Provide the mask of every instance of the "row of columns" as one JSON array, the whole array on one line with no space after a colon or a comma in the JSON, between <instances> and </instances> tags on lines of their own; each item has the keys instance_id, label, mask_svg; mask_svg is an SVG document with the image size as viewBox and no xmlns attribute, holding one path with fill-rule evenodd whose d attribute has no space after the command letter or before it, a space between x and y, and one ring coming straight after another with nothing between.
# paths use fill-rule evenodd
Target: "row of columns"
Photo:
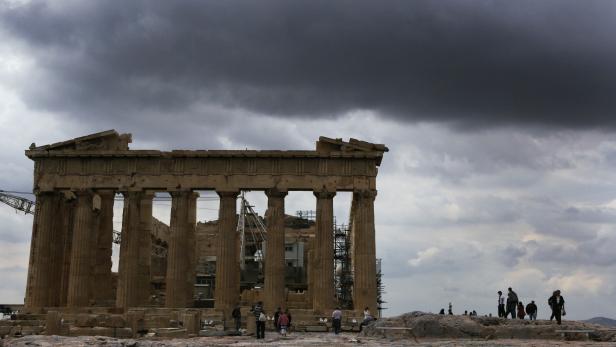
<instances>
[{"instance_id":1,"label":"row of columns","mask_svg":"<svg viewBox=\"0 0 616 347\"><path fill-rule=\"evenodd\" d=\"M33 229L26 299L26 306L31 308L53 306L83 307L94 304L105 305L113 297L111 274L111 251L113 235L113 206L115 190L79 191L73 193L45 192L38 194ZM152 213L153 193L144 191L125 192L117 292L115 306L124 308L146 305L149 299L150 284ZM190 307L192 302L195 277L195 261L196 193L188 190L172 192L171 235L167 259L166 307ZM376 312L376 280L374 210L375 191L354 192L351 215L352 221L352 263L355 270L354 301L357 310L369 309ZM240 297L240 272L236 239L237 214L236 207L237 191L217 191L220 199L216 273L215 307L228 313ZM336 193L328 191L313 192L316 198L316 228L310 280L313 308L318 311L329 311L334 305L333 199ZM266 217L268 229L265 262L264 304L268 313L284 303L285 284L284 233L284 199L288 192L271 189L265 191L269 199Z\"/></svg>"}]
</instances>

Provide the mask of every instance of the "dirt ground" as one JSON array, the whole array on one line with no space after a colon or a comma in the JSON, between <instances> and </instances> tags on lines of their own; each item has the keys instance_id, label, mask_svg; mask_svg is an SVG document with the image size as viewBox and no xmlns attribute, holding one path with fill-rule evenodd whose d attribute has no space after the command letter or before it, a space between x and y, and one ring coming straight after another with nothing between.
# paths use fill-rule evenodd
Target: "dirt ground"
<instances>
[{"instance_id":1,"label":"dirt ground","mask_svg":"<svg viewBox=\"0 0 616 347\"><path fill-rule=\"evenodd\" d=\"M11 338L0 341L0 346L30 347L35 346L47 347L52 346L91 346L122 347L156 347L179 346L257 346L261 345L276 346L427 346L433 347L476 346L496 346L527 347L552 346L565 346L569 347L588 346L598 347L603 346L616 346L614 342L573 341L508 339L494 340L446 339L420 338L418 342L412 340L392 340L375 337L359 337L355 334L343 333L337 336L331 333L294 333L286 337L282 337L275 333L269 333L265 340L257 340L250 336L234 337L204 337L180 339L118 339L106 337L85 337L39 336L28 336L20 338Z\"/></svg>"}]
</instances>

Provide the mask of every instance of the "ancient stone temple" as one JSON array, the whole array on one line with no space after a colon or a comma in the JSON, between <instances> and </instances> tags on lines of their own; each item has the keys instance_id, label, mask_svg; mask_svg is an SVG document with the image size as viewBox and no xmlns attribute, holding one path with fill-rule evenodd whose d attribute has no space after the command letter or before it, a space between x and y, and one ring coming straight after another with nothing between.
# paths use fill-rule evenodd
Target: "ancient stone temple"
<instances>
[{"instance_id":1,"label":"ancient stone temple","mask_svg":"<svg viewBox=\"0 0 616 347\"><path fill-rule=\"evenodd\" d=\"M327 312L335 306L333 248L333 200L338 192L353 192L351 209L352 229L353 304L357 312L367 307L376 312L377 300L374 203L376 195L376 177L386 146L352 139L348 142L322 137L316 143L316 150L271 151L243 150L176 150L168 152L153 150L130 150L131 135L111 130L45 146L32 145L25 153L34 163L34 189L36 201L25 302L27 309L57 307L114 307L120 311L149 305L152 264L152 201L157 192L168 192L172 199L165 276L165 306L169 308L186 308L192 305L195 285L196 253L196 191L214 190L220 198L216 247L215 309L227 313L240 300L239 255L236 239L237 215L236 199L241 190L262 190L268 198L267 229L263 296L266 309L273 313L285 291L285 197L289 191L310 191L314 193L316 215L313 247L311 253L310 296L314 312ZM111 259L113 234L113 205L116 194L122 194L124 201L117 285L112 285Z\"/></svg>"}]
</instances>

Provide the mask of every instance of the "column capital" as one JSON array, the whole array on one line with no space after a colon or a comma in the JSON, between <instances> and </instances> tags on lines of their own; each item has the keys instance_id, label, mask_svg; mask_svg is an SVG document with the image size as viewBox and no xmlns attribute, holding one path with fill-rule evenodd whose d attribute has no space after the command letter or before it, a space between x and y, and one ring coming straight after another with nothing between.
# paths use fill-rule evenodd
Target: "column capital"
<instances>
[{"instance_id":1,"label":"column capital","mask_svg":"<svg viewBox=\"0 0 616 347\"><path fill-rule=\"evenodd\" d=\"M117 190L111 189L97 189L93 192L101 196L104 196L115 195L116 191Z\"/></svg>"},{"instance_id":2,"label":"column capital","mask_svg":"<svg viewBox=\"0 0 616 347\"><path fill-rule=\"evenodd\" d=\"M216 192L219 196L221 198L237 198L238 194L239 196L239 191L234 190L230 191L216 190Z\"/></svg>"},{"instance_id":3,"label":"column capital","mask_svg":"<svg viewBox=\"0 0 616 347\"><path fill-rule=\"evenodd\" d=\"M192 190L176 190L172 191L168 191L168 192L172 197L176 197L189 196L193 193Z\"/></svg>"},{"instance_id":4,"label":"column capital","mask_svg":"<svg viewBox=\"0 0 616 347\"><path fill-rule=\"evenodd\" d=\"M276 188L272 188L270 189L266 189L265 192L268 198L284 198L287 194L288 196L288 191L283 191Z\"/></svg>"},{"instance_id":5,"label":"column capital","mask_svg":"<svg viewBox=\"0 0 616 347\"><path fill-rule=\"evenodd\" d=\"M314 196L318 199L332 199L335 197L336 193L337 192L333 191L322 190L320 191L313 191Z\"/></svg>"},{"instance_id":6,"label":"column capital","mask_svg":"<svg viewBox=\"0 0 616 347\"><path fill-rule=\"evenodd\" d=\"M375 199L377 195L377 191L375 190L355 190L354 192L359 198L368 199L374 200Z\"/></svg>"}]
</instances>

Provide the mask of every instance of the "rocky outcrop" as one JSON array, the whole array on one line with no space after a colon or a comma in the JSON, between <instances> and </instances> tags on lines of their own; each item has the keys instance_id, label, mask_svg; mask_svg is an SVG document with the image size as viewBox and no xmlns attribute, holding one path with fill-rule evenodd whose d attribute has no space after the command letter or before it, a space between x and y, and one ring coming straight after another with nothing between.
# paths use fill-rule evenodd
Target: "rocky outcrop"
<instances>
[{"instance_id":1,"label":"rocky outcrop","mask_svg":"<svg viewBox=\"0 0 616 347\"><path fill-rule=\"evenodd\" d=\"M510 320L493 317L478 317L430 314L421 312L412 312L395 317L381 319L364 328L362 336L377 336L395 339L406 339L410 337L453 338L511 339L562 339L562 334L557 330L592 330L588 337L593 340L600 341L616 341L616 331L607 330L604 326L576 321L564 321L560 327L553 322L542 320L535 321L525 320ZM587 338L586 334L568 334L566 338L577 339Z\"/></svg>"}]
</instances>

